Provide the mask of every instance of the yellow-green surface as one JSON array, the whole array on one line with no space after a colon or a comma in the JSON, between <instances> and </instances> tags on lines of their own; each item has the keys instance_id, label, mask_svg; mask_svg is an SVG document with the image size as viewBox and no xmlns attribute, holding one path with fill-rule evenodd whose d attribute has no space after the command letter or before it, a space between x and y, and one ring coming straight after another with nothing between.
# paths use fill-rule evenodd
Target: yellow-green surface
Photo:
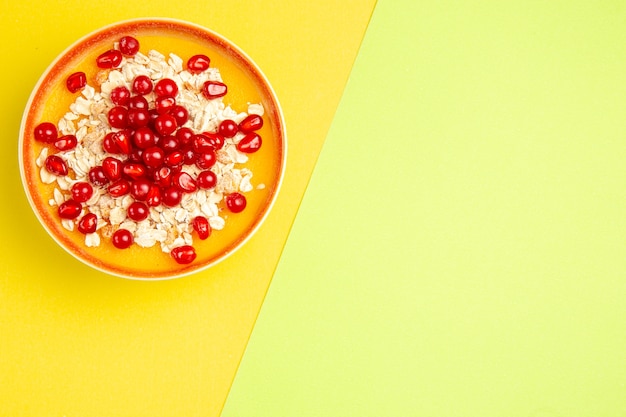
<instances>
[{"instance_id":1,"label":"yellow-green surface","mask_svg":"<svg viewBox=\"0 0 626 417\"><path fill-rule=\"evenodd\" d=\"M307 417L381 416L486 417L625 417L626 411L626 4L619 1L379 1L343 98L326 141L222 416Z\"/></svg>"}]
</instances>

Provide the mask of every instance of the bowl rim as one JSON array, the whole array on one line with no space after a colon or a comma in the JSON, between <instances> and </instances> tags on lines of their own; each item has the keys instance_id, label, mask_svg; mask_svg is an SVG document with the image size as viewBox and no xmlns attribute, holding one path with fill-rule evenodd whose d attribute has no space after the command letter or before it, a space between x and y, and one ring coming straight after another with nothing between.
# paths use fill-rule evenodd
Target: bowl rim
<instances>
[{"instance_id":1,"label":"bowl rim","mask_svg":"<svg viewBox=\"0 0 626 417\"><path fill-rule=\"evenodd\" d=\"M43 72L32 89L23 111L18 137L18 162L22 186L32 211L49 236L61 247L74 258L86 265L105 274L131 280L146 281L157 281L175 279L195 274L208 269L224 261L244 246L256 233L261 227L274 207L284 180L287 164L288 138L284 113L276 92L264 72L246 52L235 43L219 33L202 25L181 19L165 17L141 17L117 21L100 27L87 33L76 40L59 53ZM30 184L24 163L24 151L25 131L31 108L46 79L62 60L66 59L77 48L91 39L119 28L143 24L169 25L169 29L178 30L186 27L206 35L219 46L235 52L267 91L267 95L275 110L276 130L275 135L279 136L278 142L281 146L281 155L278 175L273 186L273 192L267 203L262 206L262 213L234 242L231 246L227 246L221 254L202 264L191 264L174 272L166 272L151 276L122 272L115 268L108 269L87 259L74 251L52 230L43 217L31 193Z\"/></svg>"}]
</instances>

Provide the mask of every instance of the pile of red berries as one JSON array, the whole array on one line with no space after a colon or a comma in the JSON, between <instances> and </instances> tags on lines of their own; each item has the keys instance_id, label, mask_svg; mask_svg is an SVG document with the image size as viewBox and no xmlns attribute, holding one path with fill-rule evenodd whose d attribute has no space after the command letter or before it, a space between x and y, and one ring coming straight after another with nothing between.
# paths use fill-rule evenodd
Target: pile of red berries
<instances>
[{"instance_id":1,"label":"pile of red berries","mask_svg":"<svg viewBox=\"0 0 626 417\"><path fill-rule=\"evenodd\" d=\"M107 154L102 163L89 169L88 181L75 182L71 187L71 197L58 206L58 215L63 219L77 219L77 229L84 234L96 232L98 221L96 214L85 212L83 205L93 196L93 187L99 187L115 198L130 195L134 201L127 209L127 217L138 222L149 217L149 207L164 206L173 207L179 204L184 194L215 187L219 179L211 169L216 162L216 153L225 145L225 140L241 132L243 136L236 146L243 153L254 153L262 146L262 140L257 132L263 125L262 117L252 113L239 123L229 119L222 121L215 132L195 132L184 124L190 119L188 110L176 102L179 87L173 79L163 78L154 83L148 76L138 75L133 81L130 89L120 85L111 91L110 98L114 106L108 110L107 120L112 130L102 138L102 150ZM96 65L102 69L113 69L120 66L124 56L134 56L139 50L139 41L131 36L124 36L119 41L119 47L105 52L96 58ZM79 143L74 135L59 136L56 126L49 122L43 122L34 129L34 140L50 145L59 152L70 151ZM45 169L58 176L67 176L69 171L67 163L58 154L50 154L45 161ZM217 81L205 81L201 93L209 100L219 98L227 94L227 85ZM247 205L245 195L235 192L224 196L226 206L233 214L243 211ZM171 255L179 263L190 263L197 257L193 246L186 245L172 249ZM201 73L209 68L210 58L200 54L191 57L185 65L190 73ZM113 246L122 249L133 245L133 233L120 227L112 235ZM84 72L75 72L66 79L67 88L72 94L82 90L88 83ZM191 223L200 239L207 239L212 232L208 219L199 215ZM194 177L182 169L186 165L194 165L201 171ZM145 95L154 92L154 103L149 103Z\"/></svg>"}]
</instances>

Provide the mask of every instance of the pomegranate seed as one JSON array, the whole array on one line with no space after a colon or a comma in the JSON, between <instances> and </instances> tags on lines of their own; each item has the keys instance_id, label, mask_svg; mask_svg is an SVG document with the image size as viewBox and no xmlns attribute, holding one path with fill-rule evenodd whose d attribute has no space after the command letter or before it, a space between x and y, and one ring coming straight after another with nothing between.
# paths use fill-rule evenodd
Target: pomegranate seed
<instances>
[{"instance_id":1,"label":"pomegranate seed","mask_svg":"<svg viewBox=\"0 0 626 417\"><path fill-rule=\"evenodd\" d=\"M206 132L202 133L202 134L208 137L208 144L212 146L214 148L213 149L217 150L221 149L224 145L225 141L224 142L224 137L217 133Z\"/></svg>"},{"instance_id":2,"label":"pomegranate seed","mask_svg":"<svg viewBox=\"0 0 626 417\"><path fill-rule=\"evenodd\" d=\"M52 123L48 122L44 122L36 126L34 130L34 134L35 140L45 143L52 143L56 141L58 136L58 132L56 126Z\"/></svg>"},{"instance_id":3,"label":"pomegranate seed","mask_svg":"<svg viewBox=\"0 0 626 417\"><path fill-rule=\"evenodd\" d=\"M158 114L162 114L170 112L176 105L176 101L174 97L170 96L158 96L155 100L155 107Z\"/></svg>"},{"instance_id":4,"label":"pomegranate seed","mask_svg":"<svg viewBox=\"0 0 626 417\"><path fill-rule=\"evenodd\" d=\"M136 95L138 96L133 96L128 99L128 105L129 109L133 108L134 109L143 109L147 110L149 109L149 105L147 99L141 95Z\"/></svg>"},{"instance_id":5,"label":"pomegranate seed","mask_svg":"<svg viewBox=\"0 0 626 417\"><path fill-rule=\"evenodd\" d=\"M144 127L148 125L150 120L150 115L148 109L134 108L130 108L128 111L128 125L130 128L137 129L141 127Z\"/></svg>"},{"instance_id":6,"label":"pomegranate seed","mask_svg":"<svg viewBox=\"0 0 626 417\"><path fill-rule=\"evenodd\" d=\"M149 94L153 89L153 85L152 81L148 76L144 75L137 75L133 81L131 88L133 92L137 94L144 95Z\"/></svg>"},{"instance_id":7,"label":"pomegranate seed","mask_svg":"<svg viewBox=\"0 0 626 417\"><path fill-rule=\"evenodd\" d=\"M259 130L263 125L263 120L261 116L255 114L251 114L244 118L240 123L238 127L244 133L249 133L253 131Z\"/></svg>"},{"instance_id":8,"label":"pomegranate seed","mask_svg":"<svg viewBox=\"0 0 626 417\"><path fill-rule=\"evenodd\" d=\"M167 153L174 151L176 151L180 149L180 144L178 140L175 136L170 135L162 137L159 141L157 145Z\"/></svg>"},{"instance_id":9,"label":"pomegranate seed","mask_svg":"<svg viewBox=\"0 0 626 417\"><path fill-rule=\"evenodd\" d=\"M110 93L110 98L112 102L116 105L121 106L126 106L131 96L130 90L124 86L120 86L113 88Z\"/></svg>"},{"instance_id":10,"label":"pomegranate seed","mask_svg":"<svg viewBox=\"0 0 626 417\"><path fill-rule=\"evenodd\" d=\"M97 228L97 222L98 222L96 214L92 213L87 213L82 217L78 223L77 227L80 232L84 234L94 233Z\"/></svg>"},{"instance_id":11,"label":"pomegranate seed","mask_svg":"<svg viewBox=\"0 0 626 417\"><path fill-rule=\"evenodd\" d=\"M216 156L215 152L211 150L211 151L199 154L196 155L195 163L198 168L205 170L211 168L216 162Z\"/></svg>"},{"instance_id":12,"label":"pomegranate seed","mask_svg":"<svg viewBox=\"0 0 626 417\"><path fill-rule=\"evenodd\" d=\"M168 166L168 167L172 167L182 165L184 161L184 153L181 151L173 151L165 156L164 160L164 164Z\"/></svg>"},{"instance_id":13,"label":"pomegranate seed","mask_svg":"<svg viewBox=\"0 0 626 417\"><path fill-rule=\"evenodd\" d=\"M120 179L109 185L108 190L109 194L114 197L119 197L128 194L130 191L130 183L124 179Z\"/></svg>"},{"instance_id":14,"label":"pomegranate seed","mask_svg":"<svg viewBox=\"0 0 626 417\"><path fill-rule=\"evenodd\" d=\"M177 263L182 264L188 264L194 261L197 255L194 248L190 245L184 245L179 247L173 248L170 255L174 258Z\"/></svg>"},{"instance_id":15,"label":"pomegranate seed","mask_svg":"<svg viewBox=\"0 0 626 417\"><path fill-rule=\"evenodd\" d=\"M136 200L141 201L145 201L150 191L152 184L148 179L144 178L138 178L131 182L130 187L130 193Z\"/></svg>"},{"instance_id":16,"label":"pomegranate seed","mask_svg":"<svg viewBox=\"0 0 626 417\"><path fill-rule=\"evenodd\" d=\"M88 177L90 182L94 185L99 186L103 186L105 185L110 181L106 175L102 166L95 166L89 170Z\"/></svg>"},{"instance_id":17,"label":"pomegranate seed","mask_svg":"<svg viewBox=\"0 0 626 417\"><path fill-rule=\"evenodd\" d=\"M153 184L150 189L146 198L146 203L151 207L156 207L160 205L161 204L162 196L161 190L159 186Z\"/></svg>"},{"instance_id":18,"label":"pomegranate seed","mask_svg":"<svg viewBox=\"0 0 626 417\"><path fill-rule=\"evenodd\" d=\"M206 81L203 86L202 92L206 98L210 100L222 97L227 94L227 87L224 83L216 81Z\"/></svg>"},{"instance_id":19,"label":"pomegranate seed","mask_svg":"<svg viewBox=\"0 0 626 417\"><path fill-rule=\"evenodd\" d=\"M152 147L156 145L156 137L153 131L148 127L143 127L136 129L132 136L133 142L139 149L146 149Z\"/></svg>"},{"instance_id":20,"label":"pomegranate seed","mask_svg":"<svg viewBox=\"0 0 626 417\"><path fill-rule=\"evenodd\" d=\"M217 183L217 177L214 171L206 170L199 173L196 180L198 187L202 189L211 189L215 187Z\"/></svg>"},{"instance_id":21,"label":"pomegranate seed","mask_svg":"<svg viewBox=\"0 0 626 417\"><path fill-rule=\"evenodd\" d=\"M192 224L193 227L196 231L200 239L203 240L207 239L210 235L212 230L208 221L204 216L198 216L193 219Z\"/></svg>"},{"instance_id":22,"label":"pomegranate seed","mask_svg":"<svg viewBox=\"0 0 626 417\"><path fill-rule=\"evenodd\" d=\"M132 234L129 230L125 229L119 229L113 233L112 238L112 242L115 247L119 249L125 249L129 247L133 244L134 239Z\"/></svg>"},{"instance_id":23,"label":"pomegranate seed","mask_svg":"<svg viewBox=\"0 0 626 417\"><path fill-rule=\"evenodd\" d=\"M187 63L187 68L189 72L194 73L199 73L204 71L208 69L210 64L210 58L205 55L200 54L192 56Z\"/></svg>"},{"instance_id":24,"label":"pomegranate seed","mask_svg":"<svg viewBox=\"0 0 626 417\"><path fill-rule=\"evenodd\" d=\"M162 187L168 187L171 185L171 181L172 171L169 167L165 166L161 167L154 172L153 177L155 183Z\"/></svg>"},{"instance_id":25,"label":"pomegranate seed","mask_svg":"<svg viewBox=\"0 0 626 417\"><path fill-rule=\"evenodd\" d=\"M177 128L177 124L176 120L174 116L170 114L161 114L155 119L154 123L154 127L157 133L162 136L171 134L175 132Z\"/></svg>"},{"instance_id":26,"label":"pomegranate seed","mask_svg":"<svg viewBox=\"0 0 626 417\"><path fill-rule=\"evenodd\" d=\"M119 47L120 51L123 55L130 56L134 56L139 50L140 45L138 40L131 36L123 36L119 41Z\"/></svg>"},{"instance_id":27,"label":"pomegranate seed","mask_svg":"<svg viewBox=\"0 0 626 417\"><path fill-rule=\"evenodd\" d=\"M240 193L234 192L235 193L228 194L225 198L226 204L229 210L234 213L238 213L242 212L245 208L247 204L246 198Z\"/></svg>"},{"instance_id":28,"label":"pomegranate seed","mask_svg":"<svg viewBox=\"0 0 626 417\"><path fill-rule=\"evenodd\" d=\"M262 140L260 136L254 132L246 134L237 145L237 149L242 152L247 153L253 153L259 150L262 144Z\"/></svg>"},{"instance_id":29,"label":"pomegranate seed","mask_svg":"<svg viewBox=\"0 0 626 417\"><path fill-rule=\"evenodd\" d=\"M132 149L131 139L130 134L132 133L128 130L123 130L116 132L112 135L111 140L120 151L122 153L127 155L131 153Z\"/></svg>"},{"instance_id":30,"label":"pomegranate seed","mask_svg":"<svg viewBox=\"0 0 626 417\"><path fill-rule=\"evenodd\" d=\"M121 106L115 106L109 110L107 116L107 120L110 126L116 128L123 129L127 127L128 123L128 111L125 107Z\"/></svg>"},{"instance_id":31,"label":"pomegranate seed","mask_svg":"<svg viewBox=\"0 0 626 417\"><path fill-rule=\"evenodd\" d=\"M181 146L186 146L192 143L193 139L194 133L190 128L186 127L182 127L177 130L175 137L179 140Z\"/></svg>"},{"instance_id":32,"label":"pomegranate seed","mask_svg":"<svg viewBox=\"0 0 626 417\"><path fill-rule=\"evenodd\" d=\"M178 126L181 126L187 122L189 118L189 116L188 112L186 108L180 105L174 105L170 110L170 114L172 114L176 120Z\"/></svg>"},{"instance_id":33,"label":"pomegranate seed","mask_svg":"<svg viewBox=\"0 0 626 417\"><path fill-rule=\"evenodd\" d=\"M113 154L121 153L121 151L115 142L114 143L113 136L114 136L116 132L108 132L103 139L103 148L105 152L110 153L115 153Z\"/></svg>"},{"instance_id":34,"label":"pomegranate seed","mask_svg":"<svg viewBox=\"0 0 626 417\"><path fill-rule=\"evenodd\" d=\"M77 139L75 135L64 135L57 139L54 143L54 145L58 150L65 151L71 150L77 146Z\"/></svg>"},{"instance_id":35,"label":"pomegranate seed","mask_svg":"<svg viewBox=\"0 0 626 417\"><path fill-rule=\"evenodd\" d=\"M163 78L156 83L154 87L154 90L157 96L166 96L175 97L178 92L178 87L175 81L171 79L167 78Z\"/></svg>"},{"instance_id":36,"label":"pomegranate seed","mask_svg":"<svg viewBox=\"0 0 626 417\"><path fill-rule=\"evenodd\" d=\"M124 175L133 180L145 177L147 174L147 169L144 164L133 162L126 162L123 167L122 171Z\"/></svg>"},{"instance_id":37,"label":"pomegranate seed","mask_svg":"<svg viewBox=\"0 0 626 417\"><path fill-rule=\"evenodd\" d=\"M68 174L68 169L66 164L64 160L60 157L56 155L49 155L45 161L45 166L48 172L58 176L64 176Z\"/></svg>"},{"instance_id":38,"label":"pomegranate seed","mask_svg":"<svg viewBox=\"0 0 626 417\"><path fill-rule=\"evenodd\" d=\"M234 121L230 119L226 119L221 122L218 128L218 133L225 138L231 138L235 136L238 131L238 125Z\"/></svg>"},{"instance_id":39,"label":"pomegranate seed","mask_svg":"<svg viewBox=\"0 0 626 417\"><path fill-rule=\"evenodd\" d=\"M69 199L59 205L58 210L58 215L63 219L74 219L78 217L82 211L82 205L78 202L74 200Z\"/></svg>"},{"instance_id":40,"label":"pomegranate seed","mask_svg":"<svg viewBox=\"0 0 626 417\"><path fill-rule=\"evenodd\" d=\"M121 178L122 175L123 163L122 161L114 157L106 157L102 162L102 167L105 174L107 178L111 181L115 181Z\"/></svg>"},{"instance_id":41,"label":"pomegranate seed","mask_svg":"<svg viewBox=\"0 0 626 417\"><path fill-rule=\"evenodd\" d=\"M190 165L195 163L196 161L196 154L193 149L192 147L188 147L184 149L183 150L184 160L184 164Z\"/></svg>"},{"instance_id":42,"label":"pomegranate seed","mask_svg":"<svg viewBox=\"0 0 626 417\"><path fill-rule=\"evenodd\" d=\"M192 144L194 152L199 153L212 151L215 149L213 143L210 138L207 134L201 134L197 134L193 136L193 140Z\"/></svg>"},{"instance_id":43,"label":"pomegranate seed","mask_svg":"<svg viewBox=\"0 0 626 417\"><path fill-rule=\"evenodd\" d=\"M182 171L173 175L171 181L172 181L172 185L177 187L184 192L191 193L197 190L197 184L195 180L191 176L189 173Z\"/></svg>"},{"instance_id":44,"label":"pomegranate seed","mask_svg":"<svg viewBox=\"0 0 626 417\"><path fill-rule=\"evenodd\" d=\"M122 61L122 53L118 50L111 49L105 52L98 56L96 60L96 63L99 68L105 69L109 69L118 67Z\"/></svg>"},{"instance_id":45,"label":"pomegranate seed","mask_svg":"<svg viewBox=\"0 0 626 417\"><path fill-rule=\"evenodd\" d=\"M174 186L171 186L164 189L162 195L162 201L166 206L171 207L175 206L180 203L183 195L182 191L178 187Z\"/></svg>"},{"instance_id":46,"label":"pomegranate seed","mask_svg":"<svg viewBox=\"0 0 626 417\"><path fill-rule=\"evenodd\" d=\"M141 202L138 201L131 203L127 210L127 214L129 218L135 221L139 222L146 219L149 214L149 209L147 205Z\"/></svg>"},{"instance_id":47,"label":"pomegranate seed","mask_svg":"<svg viewBox=\"0 0 626 417\"><path fill-rule=\"evenodd\" d=\"M142 153L142 157L143 161L147 167L157 168L163 164L165 156L164 152L161 148L156 146L151 146L153 147L148 148Z\"/></svg>"},{"instance_id":48,"label":"pomegranate seed","mask_svg":"<svg viewBox=\"0 0 626 417\"><path fill-rule=\"evenodd\" d=\"M72 195L72 199L80 203L88 201L92 197L93 193L93 187L89 183L82 181L73 184L70 189Z\"/></svg>"},{"instance_id":49,"label":"pomegranate seed","mask_svg":"<svg viewBox=\"0 0 626 417\"><path fill-rule=\"evenodd\" d=\"M71 93L75 93L82 89L86 86L87 82L86 75L84 72L75 72L68 77L66 81L66 87Z\"/></svg>"}]
</instances>

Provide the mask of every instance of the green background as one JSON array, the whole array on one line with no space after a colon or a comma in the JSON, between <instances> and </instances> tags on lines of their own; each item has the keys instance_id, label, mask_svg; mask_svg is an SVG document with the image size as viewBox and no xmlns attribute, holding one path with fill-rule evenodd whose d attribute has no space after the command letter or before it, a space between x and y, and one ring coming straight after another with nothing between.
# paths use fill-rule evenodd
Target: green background
<instances>
[{"instance_id":1,"label":"green background","mask_svg":"<svg viewBox=\"0 0 626 417\"><path fill-rule=\"evenodd\" d=\"M625 272L626 212L626 3L619 1L406 1L379 0L341 103L297 217L222 416L250 416L447 416L568 417L626 415L626 276Z\"/></svg>"}]
</instances>

